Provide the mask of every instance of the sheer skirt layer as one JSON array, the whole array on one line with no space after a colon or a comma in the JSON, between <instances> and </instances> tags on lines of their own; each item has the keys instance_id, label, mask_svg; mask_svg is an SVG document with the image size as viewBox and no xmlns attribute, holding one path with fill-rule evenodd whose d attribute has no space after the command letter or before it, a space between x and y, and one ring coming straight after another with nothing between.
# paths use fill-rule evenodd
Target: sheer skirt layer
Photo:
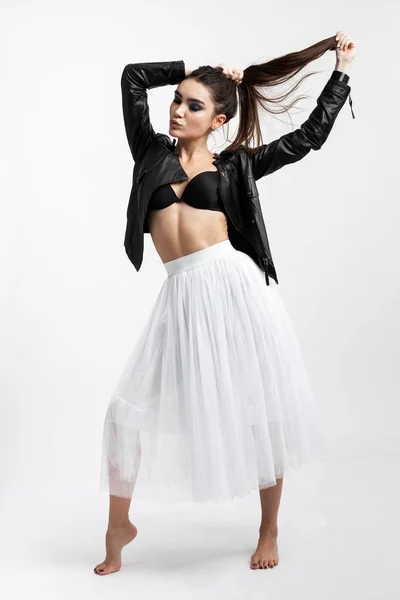
<instances>
[{"instance_id":1,"label":"sheer skirt layer","mask_svg":"<svg viewBox=\"0 0 400 600\"><path fill-rule=\"evenodd\" d=\"M227 240L166 263L167 276L112 395L105 415L102 446L100 490L115 495L129 498L140 481L150 490L148 500L157 489L175 490L175 500L222 502L247 495L254 489L270 487L289 469L305 463L316 453L325 450L326 444L298 341L274 280L266 286L263 272L248 255L237 250Z\"/></svg>"}]
</instances>

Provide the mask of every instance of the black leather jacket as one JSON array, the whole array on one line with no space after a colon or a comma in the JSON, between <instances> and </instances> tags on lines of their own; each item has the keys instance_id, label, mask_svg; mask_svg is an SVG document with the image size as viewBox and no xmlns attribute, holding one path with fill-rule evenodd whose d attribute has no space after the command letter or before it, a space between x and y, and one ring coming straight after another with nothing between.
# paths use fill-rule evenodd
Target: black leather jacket
<instances>
[{"instance_id":1,"label":"black leather jacket","mask_svg":"<svg viewBox=\"0 0 400 600\"><path fill-rule=\"evenodd\" d=\"M248 254L265 273L266 284L269 285L269 276L279 283L270 249L256 184L256 180L306 156L312 150L319 150L328 137L337 116L350 93L349 76L345 73L334 70L317 100L317 105L306 120L299 128L257 148L254 154L241 149L231 152L221 151L213 162L220 173L219 193L227 214L229 240L235 248ZM147 209L152 192L160 185L185 180L187 177L174 150L176 140L172 141L168 135L155 132L150 121L146 90L159 86L179 84L185 77L185 65L183 60L129 64L124 68L121 79L123 115L127 138L134 161L133 180L127 212L127 220L124 245L128 257L138 272L143 261L144 233L149 233L147 218Z\"/></svg>"}]
</instances>

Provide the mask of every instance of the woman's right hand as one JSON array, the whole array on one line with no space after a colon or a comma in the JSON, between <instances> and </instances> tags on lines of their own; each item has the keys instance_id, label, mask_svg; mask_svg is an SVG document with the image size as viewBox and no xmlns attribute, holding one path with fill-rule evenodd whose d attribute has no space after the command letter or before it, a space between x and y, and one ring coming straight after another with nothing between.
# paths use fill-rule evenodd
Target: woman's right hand
<instances>
[{"instance_id":1,"label":"woman's right hand","mask_svg":"<svg viewBox=\"0 0 400 600\"><path fill-rule=\"evenodd\" d=\"M216 66L221 67L222 67L223 71L223 75L235 81L238 85L242 82L244 73L243 70L236 69L226 63L222 63Z\"/></svg>"}]
</instances>

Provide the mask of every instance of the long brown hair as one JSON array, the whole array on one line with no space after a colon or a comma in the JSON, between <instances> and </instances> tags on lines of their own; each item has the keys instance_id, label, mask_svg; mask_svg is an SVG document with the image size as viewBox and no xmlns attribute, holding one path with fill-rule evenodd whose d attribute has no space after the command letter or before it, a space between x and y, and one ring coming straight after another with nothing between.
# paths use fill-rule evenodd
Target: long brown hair
<instances>
[{"instance_id":1,"label":"long brown hair","mask_svg":"<svg viewBox=\"0 0 400 600\"><path fill-rule=\"evenodd\" d=\"M258 110L259 105L269 113L276 114L287 112L302 99L308 96L299 96L291 104L280 109L269 106L279 104L295 91L304 79L318 72L316 71L304 74L298 82L288 91L279 96L271 97L263 88L270 88L284 83L293 77L308 64L322 56L325 52L336 49L337 42L334 35L321 41L303 50L287 54L261 64L253 64L244 69L242 82L238 85L231 79L221 75L222 67L201 66L190 73L187 78L193 78L208 87L215 106L215 114L225 114L227 123L235 116L239 106L240 112L239 126L235 139L224 151L233 151L241 147L251 152L250 142L255 142L255 148L263 143Z\"/></svg>"}]
</instances>

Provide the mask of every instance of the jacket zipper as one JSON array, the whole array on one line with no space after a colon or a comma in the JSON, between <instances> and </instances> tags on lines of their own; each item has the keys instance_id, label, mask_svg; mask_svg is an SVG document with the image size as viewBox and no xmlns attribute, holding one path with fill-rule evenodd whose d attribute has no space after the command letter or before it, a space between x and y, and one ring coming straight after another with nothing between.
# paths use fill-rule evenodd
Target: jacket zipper
<instances>
[{"instance_id":1,"label":"jacket zipper","mask_svg":"<svg viewBox=\"0 0 400 600\"><path fill-rule=\"evenodd\" d=\"M354 120L355 117L352 106L353 103L351 97L351 93L349 93L349 101L352 114Z\"/></svg>"},{"instance_id":2,"label":"jacket zipper","mask_svg":"<svg viewBox=\"0 0 400 600\"><path fill-rule=\"evenodd\" d=\"M266 280L267 285L269 285L269 281L268 268L269 259L266 257L261 257L261 260L264 265L265 278Z\"/></svg>"}]
</instances>

